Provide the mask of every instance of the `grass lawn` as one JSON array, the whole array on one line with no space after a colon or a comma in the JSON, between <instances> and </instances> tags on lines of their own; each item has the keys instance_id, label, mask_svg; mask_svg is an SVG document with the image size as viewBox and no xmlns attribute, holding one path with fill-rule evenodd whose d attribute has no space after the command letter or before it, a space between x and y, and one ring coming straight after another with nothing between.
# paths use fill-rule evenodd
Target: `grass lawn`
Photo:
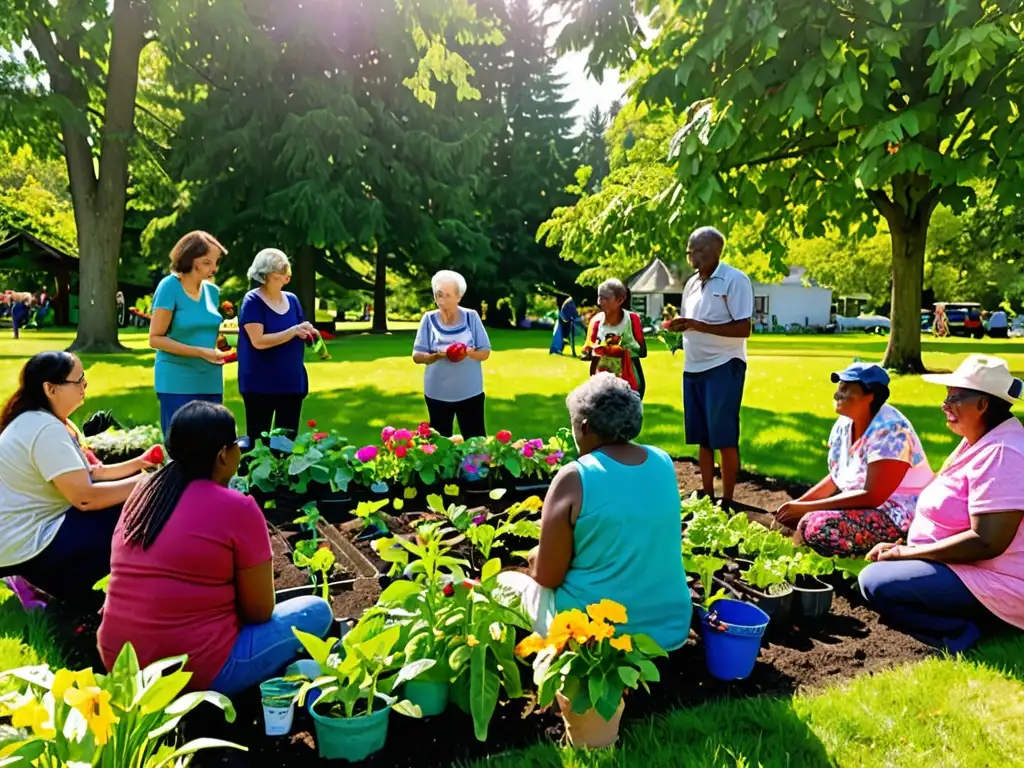
<instances>
[{"instance_id":1,"label":"grass lawn","mask_svg":"<svg viewBox=\"0 0 1024 768\"><path fill-rule=\"evenodd\" d=\"M838 336L758 336L752 340L742 420L742 447L744 466L764 474L814 482L825 472L825 442L834 418L829 373L856 359L879 360L884 350L885 338L858 334ZM427 417L422 397L422 369L411 362L412 331L407 324L390 336L345 335L330 344L333 360L308 362L311 391L303 416L338 429L353 442L373 441L383 426L416 424ZM548 355L549 334L543 332L493 331L494 355L484 364L489 431L507 428L522 436L546 436L567 423L564 395L587 376L587 365L571 358ZM152 387L153 352L148 349L144 333L126 330L123 339L133 352L86 359L89 385L87 400L78 415L79 422L93 411L111 409L122 423L158 423L158 406ZM693 454L683 443L681 401L682 354L670 355L659 342L653 342L651 355L644 365L648 383L643 439L679 456ZM894 380L892 402L912 420L921 436L933 466L938 467L955 444L938 406L944 393L914 376ZM925 362L931 369L952 369L972 350L1006 356L1015 370L1024 372L1024 341L926 340ZM19 342L7 337L0 340L0 397L6 397L15 385L18 371L28 356L42 350L67 347L73 336L67 331L27 331ZM226 402L244 422L234 365L225 369Z\"/></svg>"},{"instance_id":2,"label":"grass lawn","mask_svg":"<svg viewBox=\"0 0 1024 768\"><path fill-rule=\"evenodd\" d=\"M682 766L951 766L971 767L1024 765L1024 638L991 641L966 658L937 658L791 699L762 698L713 702L627 726L618 749L590 754L545 743L478 764L500 768L640 766L655 768ZM884 338L856 335L753 338L742 422L744 464L761 473L812 482L825 471L824 446L833 418L829 373L856 359L879 360L885 347ZM308 363L312 391L303 416L337 428L355 442L374 440L383 426L419 423L426 415L421 394L422 371L411 363L412 330L403 329L390 336L347 335L330 344L334 360ZM547 355L547 333L499 331L491 333L495 352L485 366L490 431L507 428L523 436L546 435L565 424L564 395L587 375L584 363ZM141 333L129 332L123 336L132 353L85 359L90 389L80 416L109 408L125 423L157 422L158 410L152 387L152 356ZM672 357L656 342L645 366L648 382L644 439L680 456L692 453L683 445L680 404L681 354ZM0 669L40 660L61 663L61 652L47 632L46 617L23 615L15 599L0 590ZM955 444L938 407L944 393L913 376L894 380L892 402L913 421L936 469ZM1006 357L1015 371L1024 372L1024 343L1013 341L926 340L925 361L931 369L953 369L969 351L982 351ZM27 356L44 349L64 348L72 341L70 332L26 332L20 341L0 340L0 397L7 397ZM233 367L226 369L226 403L242 416Z\"/></svg>"}]
</instances>

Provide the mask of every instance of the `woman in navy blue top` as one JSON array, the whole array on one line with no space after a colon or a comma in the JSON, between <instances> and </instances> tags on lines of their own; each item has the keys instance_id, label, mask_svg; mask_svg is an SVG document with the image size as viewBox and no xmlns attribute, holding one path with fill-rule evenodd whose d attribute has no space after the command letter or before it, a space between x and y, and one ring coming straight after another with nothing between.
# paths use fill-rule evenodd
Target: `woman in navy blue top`
<instances>
[{"instance_id":1,"label":"woman in navy blue top","mask_svg":"<svg viewBox=\"0 0 1024 768\"><path fill-rule=\"evenodd\" d=\"M247 435L256 439L274 427L297 433L301 417L302 402L308 392L308 381L304 363L305 340L314 338L316 331L305 319L297 296L282 289L291 280L290 260L278 249L263 249L256 257L248 272L248 278L260 285L244 296L239 315L238 359L239 365L238 377L239 389L245 406Z\"/></svg>"}]
</instances>

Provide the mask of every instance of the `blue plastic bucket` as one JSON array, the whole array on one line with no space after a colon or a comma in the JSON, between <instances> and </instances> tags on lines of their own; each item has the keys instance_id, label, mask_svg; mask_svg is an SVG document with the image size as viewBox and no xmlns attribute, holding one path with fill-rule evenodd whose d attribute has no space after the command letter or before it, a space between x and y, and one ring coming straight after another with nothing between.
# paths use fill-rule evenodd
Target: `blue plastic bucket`
<instances>
[{"instance_id":1,"label":"blue plastic bucket","mask_svg":"<svg viewBox=\"0 0 1024 768\"><path fill-rule=\"evenodd\" d=\"M726 681L744 679L752 673L760 649L761 639L769 622L770 616L755 605L731 599L720 599L713 603L710 611L700 610L700 633L704 643L707 668L714 677Z\"/></svg>"}]
</instances>

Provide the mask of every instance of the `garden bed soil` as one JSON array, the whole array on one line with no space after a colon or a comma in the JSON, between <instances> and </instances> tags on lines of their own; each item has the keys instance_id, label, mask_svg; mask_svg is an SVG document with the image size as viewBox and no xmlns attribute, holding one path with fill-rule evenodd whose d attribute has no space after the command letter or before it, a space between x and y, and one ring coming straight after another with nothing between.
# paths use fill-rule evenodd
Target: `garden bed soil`
<instances>
[{"instance_id":1,"label":"garden bed soil","mask_svg":"<svg viewBox=\"0 0 1024 768\"><path fill-rule=\"evenodd\" d=\"M771 516L781 505L798 497L807 490L808 486L777 479L765 477L741 470L734 491L734 507L748 512L751 518L769 527L780 527ZM681 494L684 499L693 493L703 490L699 464L695 460L681 459L675 461L676 474ZM720 478L716 487L720 488Z\"/></svg>"},{"instance_id":2,"label":"garden bed soil","mask_svg":"<svg viewBox=\"0 0 1024 768\"><path fill-rule=\"evenodd\" d=\"M626 722L682 706L693 706L713 699L750 697L760 695L787 696L927 657L933 652L926 646L877 622L877 615L860 602L853 584L839 586L831 614L809 627L789 626L781 629L763 649L750 678L729 684L712 678L705 670L702 649L693 634L685 646L659 662L663 682L652 685L652 695L638 692L627 697ZM528 700L498 704L486 744L474 740L471 719L452 705L443 715L418 721L396 715L391 717L385 749L360 765L429 768L496 754L545 740L560 740L565 732L557 713L532 711ZM236 700L240 715L234 725L213 727L216 715L191 722L196 731L188 730L185 736L214 735L250 746L247 755L224 752L201 754L195 765L242 767L330 764L317 760L313 724L307 713L298 711L292 736L274 739L264 736L258 696L252 695Z\"/></svg>"}]
</instances>

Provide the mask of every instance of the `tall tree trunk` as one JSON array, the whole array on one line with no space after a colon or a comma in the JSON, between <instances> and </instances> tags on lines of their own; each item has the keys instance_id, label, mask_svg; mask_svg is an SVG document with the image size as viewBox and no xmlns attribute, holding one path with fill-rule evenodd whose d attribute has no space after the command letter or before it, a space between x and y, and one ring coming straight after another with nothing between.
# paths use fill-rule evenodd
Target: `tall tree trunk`
<instances>
[{"instance_id":1,"label":"tall tree trunk","mask_svg":"<svg viewBox=\"0 0 1024 768\"><path fill-rule=\"evenodd\" d=\"M134 117L140 55L145 42L146 7L136 0L115 0L113 5L111 42L105 98L104 121L100 138L97 176L88 135L82 131L88 102L83 85L61 60L53 68L47 60L47 68L52 78L55 67L59 74L52 86L57 93L69 96L82 113L80 121L62 118L62 129L76 221L79 252L79 328L71 349L78 351L105 352L125 349L119 344L116 302L117 274L127 195L129 146L134 134ZM48 45L33 35L36 47ZM48 43L53 43L47 30Z\"/></svg>"},{"instance_id":2,"label":"tall tree trunk","mask_svg":"<svg viewBox=\"0 0 1024 768\"><path fill-rule=\"evenodd\" d=\"M925 254L930 220L938 199L940 190L932 187L928 177L906 175L893 179L892 200L881 190L869 190L869 196L886 219L890 230L892 258L891 331L882 366L903 374L919 374L926 371L922 358L920 309L922 300Z\"/></svg>"},{"instance_id":3,"label":"tall tree trunk","mask_svg":"<svg viewBox=\"0 0 1024 768\"><path fill-rule=\"evenodd\" d=\"M387 316L387 286L386 282L387 272L386 262L387 258L386 247L378 246L376 257L374 287L374 311L371 332L376 333L388 333Z\"/></svg>"},{"instance_id":4,"label":"tall tree trunk","mask_svg":"<svg viewBox=\"0 0 1024 768\"><path fill-rule=\"evenodd\" d=\"M293 289L299 301L308 322L314 323L316 319L316 277L317 249L311 245L305 244L295 252Z\"/></svg>"}]
</instances>

